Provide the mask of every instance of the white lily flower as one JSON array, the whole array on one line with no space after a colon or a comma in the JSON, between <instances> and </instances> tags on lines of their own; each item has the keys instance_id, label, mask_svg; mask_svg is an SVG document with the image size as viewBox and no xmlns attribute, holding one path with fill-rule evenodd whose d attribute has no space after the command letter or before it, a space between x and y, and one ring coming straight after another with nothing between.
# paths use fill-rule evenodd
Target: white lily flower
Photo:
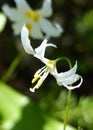
<instances>
[{"instance_id":1,"label":"white lily flower","mask_svg":"<svg viewBox=\"0 0 93 130\"><path fill-rule=\"evenodd\" d=\"M73 68L68 71L59 73L57 72L56 63L61 59L59 58L55 60L50 60L44 57L46 56L44 56L45 54L46 47L51 46L56 47L55 45L51 43L47 43L47 39L46 39L42 42L40 46L35 49L34 50L30 44L29 36L29 32L25 25L22 28L21 34L21 38L23 47L27 53L32 55L42 61L45 65L45 66L38 70L35 74L33 80L32 78L32 83L34 83L38 80L37 84L32 88L30 88L30 91L35 92L35 89L38 89L42 84L47 77L49 73L55 77L57 81L57 84L61 86L62 85L68 89L74 89L80 87L80 84L81 86L83 80L81 76L77 74L76 75L77 65L77 61ZM78 85L74 86L70 86L74 83L79 80L80 78L80 83L79 81Z\"/></svg>"},{"instance_id":2,"label":"white lily flower","mask_svg":"<svg viewBox=\"0 0 93 130\"><path fill-rule=\"evenodd\" d=\"M43 39L46 35L47 38L53 37L57 37L60 36L63 30L62 29L59 24L54 24L47 19L46 18L50 17L53 13L52 8L52 4L51 0L44 0L43 4L41 9L35 10L34 10L30 7L26 1L27 0L14 0L14 1L16 4L16 8L12 8L10 7L6 4L2 6L2 9L3 11L13 23L12 26L15 35L19 35L21 33L21 29L23 25L24 22L25 24L28 29L30 33L30 36L36 39ZM45 36L44 35L45 32Z\"/></svg>"}]
</instances>

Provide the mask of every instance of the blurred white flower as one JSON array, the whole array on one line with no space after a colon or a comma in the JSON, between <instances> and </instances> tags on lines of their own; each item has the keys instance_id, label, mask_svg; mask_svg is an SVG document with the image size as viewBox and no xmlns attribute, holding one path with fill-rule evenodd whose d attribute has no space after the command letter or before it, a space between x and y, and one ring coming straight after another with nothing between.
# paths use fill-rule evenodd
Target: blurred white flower
<instances>
[{"instance_id":1,"label":"blurred white flower","mask_svg":"<svg viewBox=\"0 0 93 130\"><path fill-rule=\"evenodd\" d=\"M68 71L59 73L57 72L56 63L62 58L59 58L55 60L50 60L46 58L45 57L45 53L46 47L47 47L51 46L56 47L55 45L51 43L47 43L47 42L46 38L45 41L44 39L40 46L34 49L32 47L30 44L29 36L29 32L25 25L22 28L21 34L21 38L23 47L27 53L32 55L42 61L45 65L45 66L38 70L35 74L33 80L32 78L32 83L34 83L38 80L37 84L32 88L30 88L30 91L35 92L35 89L38 89L42 84L48 75L49 73L55 77L57 81L58 86L59 85L62 85L68 89L74 89L80 87L80 84L81 86L83 80L81 76L77 74L76 75L77 65L77 61L73 68ZM77 81L80 80L78 84L78 85L73 86L71 85Z\"/></svg>"},{"instance_id":2,"label":"blurred white flower","mask_svg":"<svg viewBox=\"0 0 93 130\"><path fill-rule=\"evenodd\" d=\"M24 23L25 23L25 24L29 31L30 32L30 36L33 38L38 39L43 39L44 37L48 38L52 37L56 37L60 36L63 30L62 29L60 25L56 23L53 23L51 22L47 19L45 19L49 17L53 14L52 9L52 5L50 4L52 4L51 0L43 0L43 4L41 9L35 10L34 10L30 7L26 1L27 0L14 0L16 4L16 8L12 8L10 7L6 4L2 6L2 9L3 11L13 23L12 26L15 35L19 35L21 33L21 29ZM45 33L45 37L44 35Z\"/></svg>"}]
</instances>

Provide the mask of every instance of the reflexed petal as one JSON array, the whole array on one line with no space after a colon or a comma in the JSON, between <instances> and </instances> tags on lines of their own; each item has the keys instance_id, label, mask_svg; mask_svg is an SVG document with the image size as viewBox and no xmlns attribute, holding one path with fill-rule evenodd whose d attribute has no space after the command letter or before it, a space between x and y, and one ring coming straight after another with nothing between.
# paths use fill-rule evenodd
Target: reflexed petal
<instances>
[{"instance_id":1,"label":"reflexed petal","mask_svg":"<svg viewBox=\"0 0 93 130\"><path fill-rule=\"evenodd\" d=\"M80 87L81 83L82 85L83 80L81 76L77 74L75 74L77 69L77 61L73 68L68 71L59 73L58 74L57 70L53 71L55 72L51 74L56 78L57 82L57 83L59 86L63 86L67 88L68 89L74 89ZM72 86L72 84L78 81L79 79L80 81L80 83L78 85Z\"/></svg>"},{"instance_id":2,"label":"reflexed petal","mask_svg":"<svg viewBox=\"0 0 93 130\"><path fill-rule=\"evenodd\" d=\"M42 16L45 17L50 17L51 16L53 12L52 11L52 4L51 6L52 2L51 0L42 0L44 1L43 4L42 8L39 10L36 11Z\"/></svg>"},{"instance_id":3,"label":"reflexed petal","mask_svg":"<svg viewBox=\"0 0 93 130\"><path fill-rule=\"evenodd\" d=\"M57 80L57 84L58 82L59 86L63 85L63 83L68 84L66 85L71 85L72 84L78 80L79 80L79 76L76 74L74 74L68 77L63 78L59 77L61 78L56 78Z\"/></svg>"},{"instance_id":4,"label":"reflexed petal","mask_svg":"<svg viewBox=\"0 0 93 130\"><path fill-rule=\"evenodd\" d=\"M29 37L29 33L28 30L25 25L22 27L21 36L22 44L25 50L28 54L30 54L34 55L35 53L31 45L30 46L30 41L28 37Z\"/></svg>"},{"instance_id":5,"label":"reflexed petal","mask_svg":"<svg viewBox=\"0 0 93 130\"><path fill-rule=\"evenodd\" d=\"M35 49L36 54L34 56L40 59L41 60L44 58L46 47L50 46L57 47L55 45L51 43L47 44L47 39L44 39L40 46Z\"/></svg>"},{"instance_id":6,"label":"reflexed petal","mask_svg":"<svg viewBox=\"0 0 93 130\"><path fill-rule=\"evenodd\" d=\"M56 37L60 36L62 31L61 30L62 30L60 26L60 29L59 29L57 25L54 24L54 25L48 20L42 18L41 20L40 18L40 26L42 30L46 35L48 38L48 36L51 37L49 36Z\"/></svg>"},{"instance_id":7,"label":"reflexed petal","mask_svg":"<svg viewBox=\"0 0 93 130\"><path fill-rule=\"evenodd\" d=\"M69 71L58 73L57 77L59 78L57 79L64 79L71 76L76 73L77 69L77 60L76 63L73 68L72 67Z\"/></svg>"},{"instance_id":8,"label":"reflexed petal","mask_svg":"<svg viewBox=\"0 0 93 130\"><path fill-rule=\"evenodd\" d=\"M27 2L25 1L27 0L14 0L19 11L20 9L21 13L23 11L24 13L24 10L28 10L27 11L31 10L31 8Z\"/></svg>"},{"instance_id":9,"label":"reflexed petal","mask_svg":"<svg viewBox=\"0 0 93 130\"><path fill-rule=\"evenodd\" d=\"M47 39L44 39L40 46L35 49L35 53L36 51L35 57L39 58L40 59L44 57L46 47L47 41Z\"/></svg>"},{"instance_id":10,"label":"reflexed petal","mask_svg":"<svg viewBox=\"0 0 93 130\"><path fill-rule=\"evenodd\" d=\"M70 90L77 88L79 88L81 85L83 81L83 79L79 74L78 77L79 75L77 82L80 78L80 83L79 84L74 86L69 84L67 84L63 82L63 86ZM73 81L73 83L74 83L74 82Z\"/></svg>"}]
</instances>

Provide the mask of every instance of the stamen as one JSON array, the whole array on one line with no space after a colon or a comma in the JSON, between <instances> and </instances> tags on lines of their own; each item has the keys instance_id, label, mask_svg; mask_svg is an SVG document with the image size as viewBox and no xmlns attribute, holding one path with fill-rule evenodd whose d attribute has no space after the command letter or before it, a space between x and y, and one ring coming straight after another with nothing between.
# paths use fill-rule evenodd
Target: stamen
<instances>
[{"instance_id":1,"label":"stamen","mask_svg":"<svg viewBox=\"0 0 93 130\"><path fill-rule=\"evenodd\" d=\"M31 92L35 92L35 89L38 89L42 84L44 80L44 81L49 73L50 68L45 66L43 67L36 72L33 79L32 79L32 83L36 82L39 79L39 81L37 83L34 88L30 88L30 90ZM40 78L40 79L39 78Z\"/></svg>"},{"instance_id":2,"label":"stamen","mask_svg":"<svg viewBox=\"0 0 93 130\"><path fill-rule=\"evenodd\" d=\"M40 18L39 14L33 11L28 11L24 14L29 18L31 19L35 22L38 22L39 20L39 16Z\"/></svg>"},{"instance_id":3,"label":"stamen","mask_svg":"<svg viewBox=\"0 0 93 130\"><path fill-rule=\"evenodd\" d=\"M29 33L32 29L32 27L30 23L27 23L25 24L27 28L29 31Z\"/></svg>"},{"instance_id":4,"label":"stamen","mask_svg":"<svg viewBox=\"0 0 93 130\"><path fill-rule=\"evenodd\" d=\"M44 72L41 70L45 70L46 66L42 67L41 69L37 70L37 71L34 76L35 77L38 75L40 75Z\"/></svg>"},{"instance_id":5,"label":"stamen","mask_svg":"<svg viewBox=\"0 0 93 130\"><path fill-rule=\"evenodd\" d=\"M43 67L36 72L33 79L32 78L32 83L35 83L40 77L41 79L41 75L46 71L46 66Z\"/></svg>"},{"instance_id":6,"label":"stamen","mask_svg":"<svg viewBox=\"0 0 93 130\"><path fill-rule=\"evenodd\" d=\"M41 80L39 80L35 87L37 89L42 85L43 81Z\"/></svg>"},{"instance_id":7,"label":"stamen","mask_svg":"<svg viewBox=\"0 0 93 130\"><path fill-rule=\"evenodd\" d=\"M38 75L36 76L32 79L32 83L34 83L42 76Z\"/></svg>"}]
</instances>

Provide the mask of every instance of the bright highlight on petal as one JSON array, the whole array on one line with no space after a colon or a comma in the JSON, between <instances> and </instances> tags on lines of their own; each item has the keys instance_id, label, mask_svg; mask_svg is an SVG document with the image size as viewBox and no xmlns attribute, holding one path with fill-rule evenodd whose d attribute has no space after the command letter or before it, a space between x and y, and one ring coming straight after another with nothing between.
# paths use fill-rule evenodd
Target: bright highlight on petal
<instances>
[{"instance_id":1,"label":"bright highlight on petal","mask_svg":"<svg viewBox=\"0 0 93 130\"><path fill-rule=\"evenodd\" d=\"M28 37L29 37L29 33L28 30L25 25L22 27L21 36L22 44L25 50L28 54L30 54L34 55L35 53L31 45L30 46L30 41Z\"/></svg>"},{"instance_id":2,"label":"bright highlight on petal","mask_svg":"<svg viewBox=\"0 0 93 130\"><path fill-rule=\"evenodd\" d=\"M52 60L45 58L45 53L46 47L47 47L51 46L56 47L55 45L51 43L47 43L47 39L44 40L39 47L38 47L33 50L32 46L30 45L30 41L28 37L29 36L29 32L25 25L24 25L21 32L21 36L22 44L24 48L27 53L32 55L42 61L45 65L45 66L38 70L35 74L33 79L32 80L32 84L36 82L37 82L35 86L32 88L30 88L31 93L32 92L35 92L35 89L39 89L39 88L47 77L49 73L53 76L54 76L56 80L58 85L61 86L63 86L67 88L68 89L72 89L79 88L81 85L83 81L83 79L80 75L76 74L77 68L77 61L75 64L72 69L69 70L65 72L58 73L56 65L58 61L62 59L63 58L57 58L59 59ZM76 84L78 85L72 85L78 81L80 82L78 83Z\"/></svg>"}]
</instances>

